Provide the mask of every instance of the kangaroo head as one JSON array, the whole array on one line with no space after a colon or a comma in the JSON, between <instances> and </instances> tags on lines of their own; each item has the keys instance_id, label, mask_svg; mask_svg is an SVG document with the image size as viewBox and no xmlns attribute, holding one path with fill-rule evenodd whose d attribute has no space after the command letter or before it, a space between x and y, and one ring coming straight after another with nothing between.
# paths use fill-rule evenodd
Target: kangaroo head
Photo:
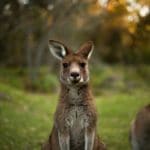
<instances>
[{"instance_id":1,"label":"kangaroo head","mask_svg":"<svg viewBox=\"0 0 150 150\"><path fill-rule=\"evenodd\" d=\"M63 84L70 85L80 85L85 84L89 81L89 77L88 60L89 60L91 55L94 48L93 42L90 41L82 45L75 53L72 51L70 49L60 42L52 40L50 40L49 43L49 48L51 52L54 56L60 60L61 69L60 74L60 80Z\"/></svg>"}]
</instances>

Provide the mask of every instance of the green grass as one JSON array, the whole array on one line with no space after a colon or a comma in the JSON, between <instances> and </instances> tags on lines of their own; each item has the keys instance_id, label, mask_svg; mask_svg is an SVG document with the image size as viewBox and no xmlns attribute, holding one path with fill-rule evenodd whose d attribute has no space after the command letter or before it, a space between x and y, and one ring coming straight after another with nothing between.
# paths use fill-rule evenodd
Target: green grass
<instances>
[{"instance_id":1,"label":"green grass","mask_svg":"<svg viewBox=\"0 0 150 150\"><path fill-rule=\"evenodd\" d=\"M51 128L52 124L52 117L55 109L56 103L56 96L43 95L37 94L31 94L24 92L18 90L8 86L1 84L0 85L0 91L9 95L9 100L5 99L1 99L0 104L0 149L7 150L11 150L17 149L15 150L26 149L39 149L41 142L45 139L46 139Z\"/></svg>"},{"instance_id":2,"label":"green grass","mask_svg":"<svg viewBox=\"0 0 150 150\"><path fill-rule=\"evenodd\" d=\"M40 149L41 143L47 139L53 124L53 117L57 103L58 96L58 92L54 92L53 94L39 93L34 93L28 92L24 90L19 86L14 87L14 84L2 80L2 76L0 76L1 81L0 84L0 150L36 150ZM130 124L136 113L141 107L149 103L150 103L150 96L149 87L141 86L133 89L121 91L115 91L109 88L104 90L100 94L95 97L98 114L98 118L97 131L100 135L103 140L106 144L109 150L129 150L130 146L128 140L128 136ZM15 75L8 80L20 80L22 79L17 79ZM98 90L101 91L101 89Z\"/></svg>"},{"instance_id":3,"label":"green grass","mask_svg":"<svg viewBox=\"0 0 150 150\"><path fill-rule=\"evenodd\" d=\"M116 93L116 94L99 97L98 97L96 102L98 110L99 118L98 126L98 130L100 134L106 143L109 149L112 150L128 150L130 149L128 137L129 137L129 132L130 124L136 113L141 107L149 103L150 103L149 99L150 95L148 91L147 91L137 90L139 91L135 91L132 93Z\"/></svg>"}]
</instances>

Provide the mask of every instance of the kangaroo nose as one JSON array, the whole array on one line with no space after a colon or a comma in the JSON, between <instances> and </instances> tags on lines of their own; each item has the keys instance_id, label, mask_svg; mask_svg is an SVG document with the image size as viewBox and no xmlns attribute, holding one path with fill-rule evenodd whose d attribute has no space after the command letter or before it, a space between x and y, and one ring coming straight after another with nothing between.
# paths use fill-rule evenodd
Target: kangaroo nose
<instances>
[{"instance_id":1,"label":"kangaroo nose","mask_svg":"<svg viewBox=\"0 0 150 150\"><path fill-rule=\"evenodd\" d=\"M80 77L79 73L77 72L72 72L70 75L71 77L76 79Z\"/></svg>"}]
</instances>

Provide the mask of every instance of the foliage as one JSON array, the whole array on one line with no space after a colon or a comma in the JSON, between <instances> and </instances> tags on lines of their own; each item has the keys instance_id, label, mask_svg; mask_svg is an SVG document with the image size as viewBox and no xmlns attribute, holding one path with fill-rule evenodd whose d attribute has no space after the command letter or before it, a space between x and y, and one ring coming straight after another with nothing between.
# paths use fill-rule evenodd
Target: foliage
<instances>
[{"instance_id":1,"label":"foliage","mask_svg":"<svg viewBox=\"0 0 150 150\"><path fill-rule=\"evenodd\" d=\"M99 95L104 91L108 89L108 90L117 91L123 91L127 92L128 91L133 90L140 86L141 87L146 88L150 87L149 77L150 71L150 67L147 65L141 65L137 67L133 66L128 66L116 65L110 66L105 64L97 65L97 67L95 63L90 65L90 70L91 74L90 81L92 85L94 93L94 94ZM28 68L11 68L7 69L3 68L0 68L0 82L5 84L9 84L11 86L15 88L24 90L30 92L51 93L58 92L59 88L59 77L58 73L54 72L47 67L41 67L39 71L39 76L38 80L31 81L31 80L28 75Z\"/></svg>"},{"instance_id":2,"label":"foliage","mask_svg":"<svg viewBox=\"0 0 150 150\"><path fill-rule=\"evenodd\" d=\"M10 65L13 66L28 66L30 71L29 74L33 80L36 76L40 65L49 62L49 58L47 48L48 39L54 38L62 41L74 48L77 48L82 42L90 39L94 41L96 45L96 54L95 59L98 63L101 58L104 62L114 63L118 62L125 63L149 63L150 51L150 37L149 30L150 32L149 21L150 19L149 2L141 0L137 1L123 0L109 0L104 3L100 0L89 0L87 1L71 0L58 1L60 0L50 1L46 0L42 1L38 0L5 0L0 2L0 19L1 23L0 32L0 46L1 50L0 60L0 64L6 66ZM55 65L54 60L50 60L51 66Z\"/></svg>"},{"instance_id":3,"label":"foliage","mask_svg":"<svg viewBox=\"0 0 150 150\"><path fill-rule=\"evenodd\" d=\"M58 80L56 75L49 72L48 68L41 68L39 72L39 76L38 80L31 81L31 80L28 75L28 69L22 68L12 68L8 69L2 68L0 70L0 82L7 84L15 88L24 90L28 91L37 92L41 92L52 93L58 91Z\"/></svg>"}]
</instances>

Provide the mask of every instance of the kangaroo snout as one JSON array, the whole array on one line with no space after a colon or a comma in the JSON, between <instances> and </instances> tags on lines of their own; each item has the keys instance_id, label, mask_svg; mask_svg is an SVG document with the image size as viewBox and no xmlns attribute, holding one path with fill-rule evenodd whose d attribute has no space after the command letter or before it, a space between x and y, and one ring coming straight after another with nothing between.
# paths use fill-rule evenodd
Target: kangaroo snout
<instances>
[{"instance_id":1,"label":"kangaroo snout","mask_svg":"<svg viewBox=\"0 0 150 150\"><path fill-rule=\"evenodd\" d=\"M81 78L79 73L77 72L71 72L70 75L70 80L73 81L80 81L80 77Z\"/></svg>"}]
</instances>

